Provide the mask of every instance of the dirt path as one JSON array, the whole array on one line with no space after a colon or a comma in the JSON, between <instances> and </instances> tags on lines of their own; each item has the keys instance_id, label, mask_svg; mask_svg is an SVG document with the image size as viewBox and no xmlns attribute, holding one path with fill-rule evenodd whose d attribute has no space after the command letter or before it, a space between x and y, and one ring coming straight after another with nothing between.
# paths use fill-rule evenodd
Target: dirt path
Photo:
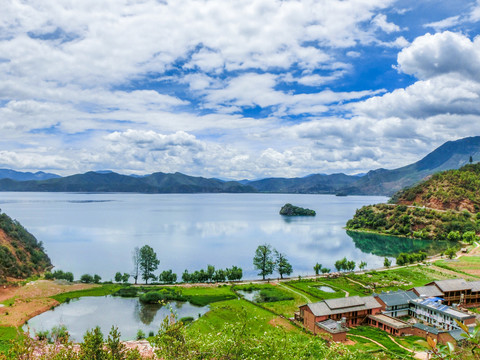
<instances>
[{"instance_id":1,"label":"dirt path","mask_svg":"<svg viewBox=\"0 0 480 360\"><path fill-rule=\"evenodd\" d=\"M365 336L359 335L348 334L347 336L350 337L357 337L365 339L371 342L376 344L382 348L386 350L388 350L385 346L380 343Z\"/></svg>"},{"instance_id":2,"label":"dirt path","mask_svg":"<svg viewBox=\"0 0 480 360\"><path fill-rule=\"evenodd\" d=\"M312 303L311 299L309 298L305 295L295 290L294 290L287 286L280 283L278 283L278 287L279 286L292 292L306 299L307 303Z\"/></svg>"},{"instance_id":3,"label":"dirt path","mask_svg":"<svg viewBox=\"0 0 480 360\"><path fill-rule=\"evenodd\" d=\"M428 354L424 351L415 351L404 346L397 342L391 335L387 335L390 339L393 342L398 346L403 349L411 353L413 353L415 358L418 359L423 360L427 360L428 358Z\"/></svg>"},{"instance_id":4,"label":"dirt path","mask_svg":"<svg viewBox=\"0 0 480 360\"><path fill-rule=\"evenodd\" d=\"M0 289L0 301L7 302L5 307L0 307L0 326L13 326L17 327L22 325L29 319L39 314L48 310L54 306L58 305L58 302L50 297L57 294L94 287L99 285L83 284L70 284L66 285L57 283L53 281L42 280L38 280L21 287L16 287L4 289Z\"/></svg>"},{"instance_id":5,"label":"dirt path","mask_svg":"<svg viewBox=\"0 0 480 360\"><path fill-rule=\"evenodd\" d=\"M359 282L348 277L347 276L347 280L351 282L355 283L363 287L363 288L367 289L369 288L365 285Z\"/></svg>"}]
</instances>

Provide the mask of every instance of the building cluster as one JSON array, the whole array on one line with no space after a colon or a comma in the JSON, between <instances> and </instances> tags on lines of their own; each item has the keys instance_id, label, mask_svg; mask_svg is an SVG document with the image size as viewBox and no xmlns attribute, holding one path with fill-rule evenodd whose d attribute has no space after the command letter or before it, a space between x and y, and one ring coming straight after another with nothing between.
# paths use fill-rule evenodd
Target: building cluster
<instances>
[{"instance_id":1,"label":"building cluster","mask_svg":"<svg viewBox=\"0 0 480 360\"><path fill-rule=\"evenodd\" d=\"M327 333L331 335L334 341L345 341L349 328L361 325L366 325L378 328L395 336L414 335L424 337L432 337L440 343L452 342L461 340L463 331L458 325L457 321L467 326L473 326L476 322L476 316L469 313L461 308L480 306L480 281L468 282L462 279L435 281L421 287L415 287L405 291L385 292L364 297L357 296L325 300L315 303L309 303L301 306L295 316L296 320L302 322L304 326L315 334Z\"/></svg>"}]
</instances>

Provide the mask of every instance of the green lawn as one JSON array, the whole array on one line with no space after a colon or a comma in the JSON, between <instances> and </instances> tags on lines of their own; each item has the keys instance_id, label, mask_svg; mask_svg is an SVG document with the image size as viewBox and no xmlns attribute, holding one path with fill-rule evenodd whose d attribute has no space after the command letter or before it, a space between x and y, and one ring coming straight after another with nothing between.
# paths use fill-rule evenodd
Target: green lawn
<instances>
[{"instance_id":1,"label":"green lawn","mask_svg":"<svg viewBox=\"0 0 480 360\"><path fill-rule=\"evenodd\" d=\"M298 291L305 293L311 300L312 302L316 301L320 301L325 299L345 297L345 292L339 288L334 287L329 283L324 282L324 278L320 278L316 280L309 280L291 281L286 284ZM326 292L319 289L322 286L327 286L331 288L335 292Z\"/></svg>"},{"instance_id":2,"label":"green lawn","mask_svg":"<svg viewBox=\"0 0 480 360\"><path fill-rule=\"evenodd\" d=\"M87 296L103 296L110 295L122 288L122 285L106 284L101 286L83 290L79 290L75 291L67 292L52 296L52 298L56 300L61 303L63 303L76 298Z\"/></svg>"},{"instance_id":3,"label":"green lawn","mask_svg":"<svg viewBox=\"0 0 480 360\"><path fill-rule=\"evenodd\" d=\"M445 279L449 277L435 270L430 269L426 266L411 266L411 267L395 269L383 271L373 271L360 275L349 275L349 278L362 283L375 289L376 292L381 291L386 291L402 289L407 289L418 286L422 286L432 281Z\"/></svg>"},{"instance_id":4,"label":"green lawn","mask_svg":"<svg viewBox=\"0 0 480 360\"><path fill-rule=\"evenodd\" d=\"M0 354L2 353L6 353L10 347L10 341L17 338L18 336L22 334L21 330L18 329L14 327L0 327Z\"/></svg>"},{"instance_id":5,"label":"green lawn","mask_svg":"<svg viewBox=\"0 0 480 360\"><path fill-rule=\"evenodd\" d=\"M470 276L476 277L480 277L478 271L480 268L480 256L463 256L458 259L454 260L440 260L435 262L435 265L450 270L458 272L462 274L466 274Z\"/></svg>"},{"instance_id":6,"label":"green lawn","mask_svg":"<svg viewBox=\"0 0 480 360\"><path fill-rule=\"evenodd\" d=\"M395 354L404 357L410 358L411 353L403 349L396 344L389 338L387 333L379 329L367 326L361 326L354 328L350 328L349 334L354 335L359 335L364 336L372 340L374 340L383 345L390 351ZM352 337L353 341L358 341L361 339L356 337Z\"/></svg>"},{"instance_id":7,"label":"green lawn","mask_svg":"<svg viewBox=\"0 0 480 360\"><path fill-rule=\"evenodd\" d=\"M267 331L271 331L273 327L268 323L277 316L247 301L241 300L233 300L217 302L210 305L211 310L189 326L189 331L205 333L215 333L223 329L226 324L232 324L240 322L246 323L250 332L257 335L260 335Z\"/></svg>"}]
</instances>

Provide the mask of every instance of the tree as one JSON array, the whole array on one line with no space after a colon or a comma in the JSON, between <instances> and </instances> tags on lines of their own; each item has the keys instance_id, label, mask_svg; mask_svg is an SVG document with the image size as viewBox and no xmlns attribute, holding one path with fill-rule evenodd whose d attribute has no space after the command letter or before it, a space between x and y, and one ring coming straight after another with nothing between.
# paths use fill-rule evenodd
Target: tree
<instances>
[{"instance_id":1,"label":"tree","mask_svg":"<svg viewBox=\"0 0 480 360\"><path fill-rule=\"evenodd\" d=\"M321 270L322 274L330 273L331 269L327 268L322 268Z\"/></svg>"},{"instance_id":2,"label":"tree","mask_svg":"<svg viewBox=\"0 0 480 360\"><path fill-rule=\"evenodd\" d=\"M359 269L362 270L366 268L367 267L367 263L365 261L361 261L359 265Z\"/></svg>"},{"instance_id":3,"label":"tree","mask_svg":"<svg viewBox=\"0 0 480 360\"><path fill-rule=\"evenodd\" d=\"M122 276L121 272L118 272L116 273L114 278L117 283L121 282L122 280Z\"/></svg>"},{"instance_id":4,"label":"tree","mask_svg":"<svg viewBox=\"0 0 480 360\"><path fill-rule=\"evenodd\" d=\"M462 238L464 242L473 243L477 238L475 231L467 231L463 234Z\"/></svg>"},{"instance_id":5,"label":"tree","mask_svg":"<svg viewBox=\"0 0 480 360\"><path fill-rule=\"evenodd\" d=\"M384 267L388 267L387 268L391 266L391 260L389 260L386 256L384 259Z\"/></svg>"},{"instance_id":6,"label":"tree","mask_svg":"<svg viewBox=\"0 0 480 360\"><path fill-rule=\"evenodd\" d=\"M319 275L320 272L322 268L322 265L318 263L317 262L313 268L315 272L315 275Z\"/></svg>"},{"instance_id":7,"label":"tree","mask_svg":"<svg viewBox=\"0 0 480 360\"><path fill-rule=\"evenodd\" d=\"M276 262L275 266L277 270L280 275L281 279L283 279L283 275L289 275L293 272L292 266L288 261L288 260L285 255L275 250Z\"/></svg>"},{"instance_id":8,"label":"tree","mask_svg":"<svg viewBox=\"0 0 480 360\"><path fill-rule=\"evenodd\" d=\"M99 284L101 280L101 278L98 274L94 274L93 278L93 282L96 284Z\"/></svg>"},{"instance_id":9,"label":"tree","mask_svg":"<svg viewBox=\"0 0 480 360\"><path fill-rule=\"evenodd\" d=\"M186 283L190 282L192 279L192 275L190 274L189 273L187 269L186 268L182 275L182 281Z\"/></svg>"},{"instance_id":10,"label":"tree","mask_svg":"<svg viewBox=\"0 0 480 360\"><path fill-rule=\"evenodd\" d=\"M445 251L445 255L447 255L449 259L453 259L456 255L457 250L453 247L450 248L449 248Z\"/></svg>"},{"instance_id":11,"label":"tree","mask_svg":"<svg viewBox=\"0 0 480 360\"><path fill-rule=\"evenodd\" d=\"M348 261L345 256L343 259L339 260L336 261L334 265L337 270L337 271L348 270Z\"/></svg>"},{"instance_id":12,"label":"tree","mask_svg":"<svg viewBox=\"0 0 480 360\"><path fill-rule=\"evenodd\" d=\"M167 271L163 271L159 276L158 280L163 283L171 283L169 284L175 283L177 279L177 275L170 270L165 270Z\"/></svg>"},{"instance_id":13,"label":"tree","mask_svg":"<svg viewBox=\"0 0 480 360\"><path fill-rule=\"evenodd\" d=\"M222 269L217 269L214 274L213 276L213 280L216 282L224 282L226 279L226 272Z\"/></svg>"},{"instance_id":14,"label":"tree","mask_svg":"<svg viewBox=\"0 0 480 360\"><path fill-rule=\"evenodd\" d=\"M139 247L135 247L132 253L133 266L132 277L134 278L135 284L137 284L140 268L140 251Z\"/></svg>"},{"instance_id":15,"label":"tree","mask_svg":"<svg viewBox=\"0 0 480 360\"><path fill-rule=\"evenodd\" d=\"M242 269L236 266L232 266L232 268L231 269L227 268L226 271L226 275L228 280L231 281L239 280L243 277L243 273Z\"/></svg>"},{"instance_id":16,"label":"tree","mask_svg":"<svg viewBox=\"0 0 480 360\"><path fill-rule=\"evenodd\" d=\"M89 274L84 274L80 277L80 281L83 283L92 283L94 281L93 277Z\"/></svg>"},{"instance_id":17,"label":"tree","mask_svg":"<svg viewBox=\"0 0 480 360\"><path fill-rule=\"evenodd\" d=\"M271 245L265 244L257 247L254 258L253 259L253 263L254 267L260 271L258 275L262 276L263 280L265 280L265 276L273 273L274 268L275 264L273 258Z\"/></svg>"},{"instance_id":18,"label":"tree","mask_svg":"<svg viewBox=\"0 0 480 360\"><path fill-rule=\"evenodd\" d=\"M347 261L346 264L346 270L350 271L354 271L354 270L356 266L356 265L355 261L351 260L353 261Z\"/></svg>"},{"instance_id":19,"label":"tree","mask_svg":"<svg viewBox=\"0 0 480 360\"><path fill-rule=\"evenodd\" d=\"M130 276L130 274L128 273L124 273L122 277L122 282L124 283L128 283Z\"/></svg>"},{"instance_id":20,"label":"tree","mask_svg":"<svg viewBox=\"0 0 480 360\"><path fill-rule=\"evenodd\" d=\"M148 284L148 279L157 279L153 273L158 267L160 262L157 258L155 251L149 245L144 245L139 252L139 268L142 274L142 279L145 280L145 284Z\"/></svg>"},{"instance_id":21,"label":"tree","mask_svg":"<svg viewBox=\"0 0 480 360\"><path fill-rule=\"evenodd\" d=\"M207 272L208 281L212 281L213 279L213 277L215 273L215 267L212 265L207 265L207 269L206 274Z\"/></svg>"}]
</instances>

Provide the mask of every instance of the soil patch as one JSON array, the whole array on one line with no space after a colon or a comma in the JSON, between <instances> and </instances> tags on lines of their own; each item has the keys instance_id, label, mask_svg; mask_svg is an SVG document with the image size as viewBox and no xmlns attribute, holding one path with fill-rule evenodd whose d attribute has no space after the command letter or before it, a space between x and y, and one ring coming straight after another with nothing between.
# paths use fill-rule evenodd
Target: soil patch
<instances>
[{"instance_id":1,"label":"soil patch","mask_svg":"<svg viewBox=\"0 0 480 360\"><path fill-rule=\"evenodd\" d=\"M275 327L281 327L289 331L295 330L295 326L293 325L287 320L281 317L276 317L269 321L269 324Z\"/></svg>"},{"instance_id":2,"label":"soil patch","mask_svg":"<svg viewBox=\"0 0 480 360\"><path fill-rule=\"evenodd\" d=\"M58 302L50 297L57 294L78 290L86 289L98 286L90 284L60 284L53 281L42 280L39 280L25 284L25 286L0 289L0 301L12 300L5 306L0 308L0 326L13 326L17 327L22 325L29 319L39 314L48 310L54 306L58 305Z\"/></svg>"}]
</instances>

